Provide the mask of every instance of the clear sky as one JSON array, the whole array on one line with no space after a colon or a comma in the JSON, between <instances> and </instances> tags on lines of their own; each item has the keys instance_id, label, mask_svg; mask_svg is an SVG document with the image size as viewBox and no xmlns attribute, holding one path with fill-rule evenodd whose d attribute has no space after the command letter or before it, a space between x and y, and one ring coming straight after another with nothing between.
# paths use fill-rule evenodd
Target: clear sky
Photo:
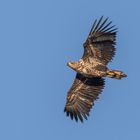
<instances>
[{"instance_id":1,"label":"clear sky","mask_svg":"<svg viewBox=\"0 0 140 140\"><path fill-rule=\"evenodd\" d=\"M0 140L77 140L75 139L84 140L140 140L140 92L139 88L140 84L139 80L140 62L140 48L139 44L140 38L139 31L140 33L140 1L138 0L79 0L1 0L0 3ZM109 64L109 68L123 70L128 76L128 78L121 80L106 79L106 86L103 92L100 96L100 99L96 101L95 105L91 112L89 119L82 124L71 120L64 115L63 110L65 103L67 92L71 85L75 76L75 72L68 68L66 64L68 60L76 61L82 56L83 50L82 46L88 34L94 20L102 16L103 15L110 18L117 26L119 30L117 38L117 52L113 62Z\"/></svg>"}]
</instances>

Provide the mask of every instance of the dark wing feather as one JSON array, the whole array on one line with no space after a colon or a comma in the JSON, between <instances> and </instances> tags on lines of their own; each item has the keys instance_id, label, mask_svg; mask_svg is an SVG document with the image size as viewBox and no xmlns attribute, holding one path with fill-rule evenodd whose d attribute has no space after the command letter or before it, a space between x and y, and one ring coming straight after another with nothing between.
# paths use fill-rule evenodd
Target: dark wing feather
<instances>
[{"instance_id":1,"label":"dark wing feather","mask_svg":"<svg viewBox=\"0 0 140 140\"><path fill-rule=\"evenodd\" d=\"M104 86L104 79L95 77L96 78L89 78L82 76L84 75L78 74L77 74L74 82L68 93L66 105L64 111L66 112L67 116L70 116L72 120L74 118L77 122L78 120L79 119L82 123L84 118L87 119L87 115L88 117L89 115L90 110L94 104L94 102L98 97L98 96L101 92Z\"/></svg>"},{"instance_id":2,"label":"dark wing feather","mask_svg":"<svg viewBox=\"0 0 140 140\"><path fill-rule=\"evenodd\" d=\"M87 59L88 57L92 57L99 60L103 63L106 64L110 61L112 60L112 59L115 54L115 45L117 28L115 28L115 25L111 26L110 26L112 22L107 23L108 19L107 17L104 21L102 16L97 23L97 21L96 19L92 27L88 37L85 43L84 44L84 52L83 59Z\"/></svg>"}]
</instances>

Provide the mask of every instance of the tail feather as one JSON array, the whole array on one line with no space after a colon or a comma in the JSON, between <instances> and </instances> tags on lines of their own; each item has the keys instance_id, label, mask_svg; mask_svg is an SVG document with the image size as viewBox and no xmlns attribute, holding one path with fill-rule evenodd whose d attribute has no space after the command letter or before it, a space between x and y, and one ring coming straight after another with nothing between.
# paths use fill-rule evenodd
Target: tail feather
<instances>
[{"instance_id":1,"label":"tail feather","mask_svg":"<svg viewBox=\"0 0 140 140\"><path fill-rule=\"evenodd\" d=\"M112 78L120 79L126 77L128 76L121 71L115 70L107 70L106 76Z\"/></svg>"}]
</instances>

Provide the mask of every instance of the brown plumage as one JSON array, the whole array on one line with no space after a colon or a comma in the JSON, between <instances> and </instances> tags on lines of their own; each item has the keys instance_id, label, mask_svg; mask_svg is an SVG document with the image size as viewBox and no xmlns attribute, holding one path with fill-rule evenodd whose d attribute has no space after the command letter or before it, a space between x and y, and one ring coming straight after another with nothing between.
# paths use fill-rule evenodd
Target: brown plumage
<instances>
[{"instance_id":1,"label":"brown plumage","mask_svg":"<svg viewBox=\"0 0 140 140\"><path fill-rule=\"evenodd\" d=\"M108 69L107 65L112 59L115 54L116 35L117 31L117 30L114 25L112 27L111 25L112 21L107 23L108 19L103 20L103 15L99 20L99 21L95 20L92 27L87 39L83 46L84 48L84 53L82 57L79 61L75 62L68 62L68 66L77 72L76 77L72 86L68 92L67 100L64 112L73 119L74 118L78 122L78 118L82 123L84 118L85 118L86 120L89 115L90 110L94 104L94 102L98 97L104 87L104 82L105 84L103 77L109 77L113 78L120 79L127 76L121 71Z\"/></svg>"}]
</instances>

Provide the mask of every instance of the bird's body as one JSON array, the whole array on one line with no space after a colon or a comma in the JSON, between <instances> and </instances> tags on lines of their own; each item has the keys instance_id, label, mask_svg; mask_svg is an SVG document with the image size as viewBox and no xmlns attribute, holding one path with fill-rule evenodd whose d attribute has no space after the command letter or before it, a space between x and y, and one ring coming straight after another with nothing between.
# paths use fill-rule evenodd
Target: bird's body
<instances>
[{"instance_id":1,"label":"bird's body","mask_svg":"<svg viewBox=\"0 0 140 140\"><path fill-rule=\"evenodd\" d=\"M106 72L108 68L98 60L90 58L88 58L88 59L84 61L83 59L80 59L80 61L74 62L70 62L69 61L68 66L74 70L78 73L82 74L87 77L91 78L92 77L102 77L106 76Z\"/></svg>"},{"instance_id":2,"label":"bird's body","mask_svg":"<svg viewBox=\"0 0 140 140\"><path fill-rule=\"evenodd\" d=\"M118 79L120 79L127 76L121 71L117 70L111 70L107 67L108 61L109 63L112 59L115 53L115 47L116 41L115 43L116 37L116 30L115 26L108 26L113 22L106 23L108 19L107 17L103 22L103 17L101 17L99 21L95 20L91 30L87 39L83 46L84 48L84 53L82 57L79 61L75 62L68 62L67 65L71 68L77 72L76 77L72 86L68 92L67 100L66 105L64 110L67 114L67 116L71 115L70 116L72 120L74 117L77 122L79 118L83 123L83 118L87 119L89 115L90 110L94 104L94 102L98 97L104 87L105 82L104 81L103 77L108 77Z\"/></svg>"}]
</instances>

